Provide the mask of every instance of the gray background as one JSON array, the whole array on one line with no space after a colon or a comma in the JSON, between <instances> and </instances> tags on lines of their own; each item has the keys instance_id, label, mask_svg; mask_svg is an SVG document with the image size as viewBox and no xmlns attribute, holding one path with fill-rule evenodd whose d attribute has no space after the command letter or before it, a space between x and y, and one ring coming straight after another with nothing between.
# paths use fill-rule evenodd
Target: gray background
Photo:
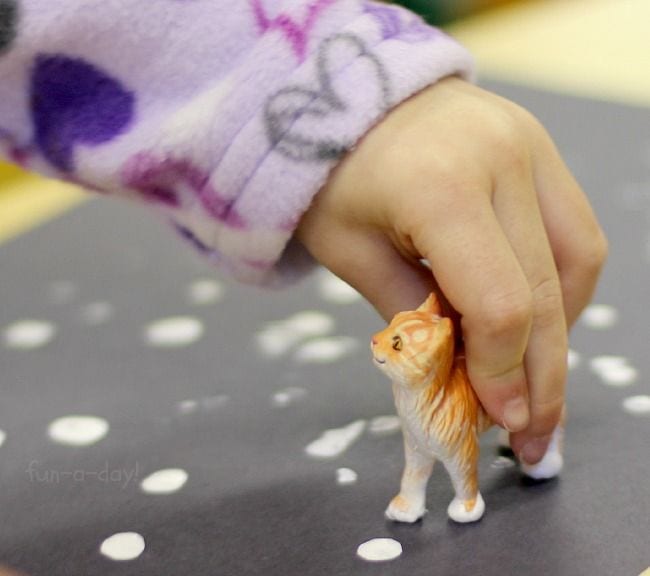
<instances>
[{"instance_id":1,"label":"gray background","mask_svg":"<svg viewBox=\"0 0 650 576\"><path fill-rule=\"evenodd\" d=\"M650 564L650 418L624 413L620 402L629 395L650 394L648 340L650 281L650 117L648 111L492 84L494 89L532 110L550 130L575 175L589 194L611 242L610 259L595 300L618 308L620 319L610 331L595 331L578 324L571 343L583 360L570 374L566 470L560 480L536 486L524 483L514 468L494 468L494 434L485 437L481 459L481 485L488 509L482 522L462 527L448 521L445 512L453 491L441 466L435 472L428 491L429 514L415 526L396 525L383 520L383 510L398 486L403 457L400 434L377 437L365 433L345 454L331 461L316 461L305 456L304 447L326 429L394 412L389 382L371 365L365 342L382 323L364 303L340 305L325 301L318 293L320 274L287 291L265 292L224 281L224 299L208 308L189 305L184 295L190 282L215 273L151 215L122 203L97 199L0 248L0 329L24 317L51 320L60 330L51 344L32 352L0 348L0 427L8 436L0 451L0 561L34 576L187 574L196 575L389 575L514 574L637 575ZM272 361L257 352L254 334L267 323L306 309L322 310L336 318L335 334L358 339L358 351L333 364L300 365L288 354ZM182 467L190 478L181 491L164 497L142 494L137 483L62 480L58 482L30 480L27 470L32 461L42 471L131 470L140 479L160 468ZM182 314L194 315L206 323L204 338L186 349L151 349L142 342L142 329L155 319ZM45 434L50 421L69 414L93 414L107 419L112 428L104 440L90 447L74 448L53 444ZM606 387L588 368L588 359L601 354L623 354L639 372L639 382L628 388ZM106 537L121 531L137 531L146 538L146 551L134 561L114 562L100 555L99 546ZM399 560L371 565L355 557L358 544L381 535L400 540L405 550ZM80 314L84 304L101 299L114 305L115 316L100 326L84 326ZM300 401L281 409L272 407L271 395L290 385L308 390ZM351 467L360 477L354 486L338 486L334 478L338 467ZM63 303L52 300L52 288L60 281L71 282L76 290ZM178 402L195 398L200 408L188 415L178 410ZM221 393L231 400L222 406L208 400Z\"/></svg>"}]
</instances>

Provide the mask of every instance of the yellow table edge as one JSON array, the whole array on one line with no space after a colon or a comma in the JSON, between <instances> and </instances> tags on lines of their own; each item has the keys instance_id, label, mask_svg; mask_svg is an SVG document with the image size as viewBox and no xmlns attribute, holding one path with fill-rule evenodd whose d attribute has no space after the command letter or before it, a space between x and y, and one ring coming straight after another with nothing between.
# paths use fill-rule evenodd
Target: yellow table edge
<instances>
[{"instance_id":1,"label":"yellow table edge","mask_svg":"<svg viewBox=\"0 0 650 576\"><path fill-rule=\"evenodd\" d=\"M23 173L16 175L12 168L0 165L0 244L25 232L61 214L84 201L89 196L76 186Z\"/></svg>"}]
</instances>

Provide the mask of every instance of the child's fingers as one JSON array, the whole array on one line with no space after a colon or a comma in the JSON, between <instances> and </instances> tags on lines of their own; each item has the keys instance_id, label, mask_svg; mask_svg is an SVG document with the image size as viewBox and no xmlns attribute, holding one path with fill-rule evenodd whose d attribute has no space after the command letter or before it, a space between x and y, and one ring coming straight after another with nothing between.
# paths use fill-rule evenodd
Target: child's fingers
<instances>
[{"instance_id":1,"label":"child's fingers","mask_svg":"<svg viewBox=\"0 0 650 576\"><path fill-rule=\"evenodd\" d=\"M532 296L528 281L495 215L488 195L477 194L470 187L462 186L449 191L444 202L437 196L435 206L421 207L418 216L412 214L412 220L417 222L412 234L415 247L430 261L440 287L461 315L470 378L484 406L493 419L513 431L525 429L529 423L526 377L523 362L532 323Z\"/></svg>"},{"instance_id":2,"label":"child's fingers","mask_svg":"<svg viewBox=\"0 0 650 576\"><path fill-rule=\"evenodd\" d=\"M434 287L433 279L430 272L415 261L410 261L399 253L389 238L376 229L358 228L335 224L334 222L311 216L300 237L314 258L361 293L373 306L386 321L390 321L395 314L401 311L415 309L423 302Z\"/></svg>"},{"instance_id":3,"label":"child's fingers","mask_svg":"<svg viewBox=\"0 0 650 576\"><path fill-rule=\"evenodd\" d=\"M562 160L555 146L546 133L543 133L539 146L533 151L533 171L541 212L553 251L561 282L567 324L571 326L591 299L607 255L607 241L598 223L595 215L584 193Z\"/></svg>"},{"instance_id":4,"label":"child's fingers","mask_svg":"<svg viewBox=\"0 0 650 576\"><path fill-rule=\"evenodd\" d=\"M513 449L522 452L528 463L533 464L543 457L551 435L558 424L564 403L564 393L566 377L567 333L560 283L530 175L527 170L520 171L505 171L497 184L493 202L497 216L525 274L532 293L532 325L525 357L530 413L530 424L525 430L512 436Z\"/></svg>"}]
</instances>

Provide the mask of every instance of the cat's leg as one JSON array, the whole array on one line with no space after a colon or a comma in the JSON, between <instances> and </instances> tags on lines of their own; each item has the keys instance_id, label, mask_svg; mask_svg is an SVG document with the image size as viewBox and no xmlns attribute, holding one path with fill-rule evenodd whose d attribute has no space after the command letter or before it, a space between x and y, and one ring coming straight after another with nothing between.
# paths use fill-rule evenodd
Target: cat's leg
<instances>
[{"instance_id":1,"label":"cat's leg","mask_svg":"<svg viewBox=\"0 0 650 576\"><path fill-rule=\"evenodd\" d=\"M391 520L410 523L417 522L426 512L425 504L426 498L426 486L434 465L435 459L432 455L418 448L413 440L409 437L408 432L404 429L405 467L402 475L400 491L391 501L384 515Z\"/></svg>"},{"instance_id":2,"label":"cat's leg","mask_svg":"<svg viewBox=\"0 0 650 576\"><path fill-rule=\"evenodd\" d=\"M557 477L560 473L563 467L563 443L564 429L563 425L558 425L554 431L552 438L546 453L540 462L531 466L520 461L520 467L522 471L526 476L535 480L545 480Z\"/></svg>"},{"instance_id":3,"label":"cat's leg","mask_svg":"<svg viewBox=\"0 0 650 576\"><path fill-rule=\"evenodd\" d=\"M466 442L466 449L459 452L453 459L444 462L450 476L456 495L448 507L448 516L453 520L460 523L468 523L480 520L485 510L485 504L478 488L478 444L475 437L471 437Z\"/></svg>"}]
</instances>

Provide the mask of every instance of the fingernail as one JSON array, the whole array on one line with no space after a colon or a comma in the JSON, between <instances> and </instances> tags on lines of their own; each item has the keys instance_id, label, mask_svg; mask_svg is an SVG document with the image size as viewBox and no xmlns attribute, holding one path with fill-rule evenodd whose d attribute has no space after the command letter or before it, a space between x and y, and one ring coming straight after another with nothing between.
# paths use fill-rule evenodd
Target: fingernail
<instances>
[{"instance_id":1,"label":"fingernail","mask_svg":"<svg viewBox=\"0 0 650 576\"><path fill-rule=\"evenodd\" d=\"M529 421L529 410L526 402L522 397L518 397L507 402L504 407L503 416L503 425L506 430L510 432L517 432L527 428Z\"/></svg>"},{"instance_id":2,"label":"fingernail","mask_svg":"<svg viewBox=\"0 0 650 576\"><path fill-rule=\"evenodd\" d=\"M547 451L551 436L546 436L534 439L525 444L519 455L519 459L526 464L532 465L537 463L543 458Z\"/></svg>"}]
</instances>

